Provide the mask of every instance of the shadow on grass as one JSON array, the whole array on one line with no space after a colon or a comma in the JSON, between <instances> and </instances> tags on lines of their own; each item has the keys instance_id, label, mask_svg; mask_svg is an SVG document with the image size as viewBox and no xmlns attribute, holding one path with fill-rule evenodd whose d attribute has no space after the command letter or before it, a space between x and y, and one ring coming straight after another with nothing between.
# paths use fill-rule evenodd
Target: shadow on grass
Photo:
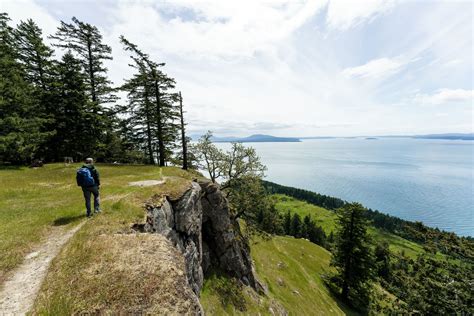
<instances>
[{"instance_id":1,"label":"shadow on grass","mask_svg":"<svg viewBox=\"0 0 474 316\"><path fill-rule=\"evenodd\" d=\"M80 215L78 215L67 217L61 217L54 220L53 225L55 226L59 226L66 225L73 222L78 221L86 217L85 213Z\"/></svg>"},{"instance_id":2,"label":"shadow on grass","mask_svg":"<svg viewBox=\"0 0 474 316\"><path fill-rule=\"evenodd\" d=\"M0 162L0 170L18 170L22 168L23 167L25 166L16 165L6 164L1 164Z\"/></svg>"},{"instance_id":3,"label":"shadow on grass","mask_svg":"<svg viewBox=\"0 0 474 316\"><path fill-rule=\"evenodd\" d=\"M351 307L348 303L344 302L339 293L340 289L335 285L331 283L327 278L330 276L328 275L322 277L324 285L328 290L329 295L331 296L338 306L345 314L346 315L354 316L358 315L362 315L361 313Z\"/></svg>"}]
</instances>

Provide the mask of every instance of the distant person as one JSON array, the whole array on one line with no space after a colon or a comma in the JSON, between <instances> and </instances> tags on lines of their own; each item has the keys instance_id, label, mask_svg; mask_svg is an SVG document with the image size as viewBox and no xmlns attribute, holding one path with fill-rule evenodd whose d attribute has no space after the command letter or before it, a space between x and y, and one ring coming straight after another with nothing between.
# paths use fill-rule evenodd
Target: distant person
<instances>
[{"instance_id":1,"label":"distant person","mask_svg":"<svg viewBox=\"0 0 474 316\"><path fill-rule=\"evenodd\" d=\"M80 168L77 171L76 177L77 185L81 186L85 200L86 211L87 213L87 217L92 217L91 206L91 193L94 197L94 213L98 213L101 211L100 208L99 192L100 184L100 178L98 170L94 167L92 158L87 158L84 165Z\"/></svg>"}]
</instances>

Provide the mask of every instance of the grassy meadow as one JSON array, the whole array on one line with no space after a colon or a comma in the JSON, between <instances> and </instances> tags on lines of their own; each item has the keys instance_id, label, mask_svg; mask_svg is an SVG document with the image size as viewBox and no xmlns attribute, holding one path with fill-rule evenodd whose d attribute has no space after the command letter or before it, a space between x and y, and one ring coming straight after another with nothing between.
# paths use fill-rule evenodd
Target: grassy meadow
<instances>
[{"instance_id":1,"label":"grassy meadow","mask_svg":"<svg viewBox=\"0 0 474 316\"><path fill-rule=\"evenodd\" d=\"M0 283L5 274L20 264L27 253L46 236L52 226L68 225L72 226L85 219L85 207L81 189L76 185L75 176L76 170L81 164L48 164L41 168L6 168L0 169ZM159 179L165 176L191 178L191 174L185 172L178 168L160 168L153 166L125 166L97 164L101 177L101 207L104 211L104 218L116 216L124 221L129 221L136 217L143 218L143 211L141 207L144 201L152 196L154 188L133 187L128 185L129 182L142 180ZM172 191L179 187L171 181L159 189ZM108 229L114 229L112 224ZM113 214L120 210L120 214Z\"/></svg>"},{"instance_id":2,"label":"grassy meadow","mask_svg":"<svg viewBox=\"0 0 474 316\"><path fill-rule=\"evenodd\" d=\"M258 277L268 287L268 297L257 296L244 292L243 298L245 309L240 310L231 304L225 304L225 298L219 289L215 289L215 279L206 280L201 296L201 302L207 315L271 315L268 308L272 306L272 302L277 302L291 315L314 315L317 310L317 315L338 315L355 314L352 310L336 299L324 284L321 275L333 270L329 265L331 255L327 250L307 240L284 236L275 236L271 238L254 237L251 243L251 251Z\"/></svg>"},{"instance_id":3,"label":"grassy meadow","mask_svg":"<svg viewBox=\"0 0 474 316\"><path fill-rule=\"evenodd\" d=\"M284 214L288 211L299 214L302 218L309 214L319 227L320 225L328 236L331 232L335 232L337 215L334 212L285 195L277 194L274 197L276 201L276 209L283 214ZM418 255L424 252L423 247L420 245L395 235L374 227L370 227L369 231L375 240L380 241L385 241L389 243L389 247L391 251L396 253L402 251L404 251L407 256L414 258Z\"/></svg>"}]
</instances>

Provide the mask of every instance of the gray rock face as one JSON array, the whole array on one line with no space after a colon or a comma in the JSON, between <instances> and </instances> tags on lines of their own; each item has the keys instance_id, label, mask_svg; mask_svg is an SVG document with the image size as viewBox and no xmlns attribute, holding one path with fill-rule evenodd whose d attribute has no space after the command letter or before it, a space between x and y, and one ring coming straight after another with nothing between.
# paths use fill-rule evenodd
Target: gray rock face
<instances>
[{"instance_id":1,"label":"gray rock face","mask_svg":"<svg viewBox=\"0 0 474 316\"><path fill-rule=\"evenodd\" d=\"M244 284L249 285L256 289L259 287L256 281L252 268L252 264L248 242L241 233L239 223L231 216L227 201L220 190L218 185L211 182L199 182L203 192L201 201L203 212L202 227L203 225L203 242L209 250L210 265L206 263L205 274L211 266L217 267L221 270L241 280Z\"/></svg>"},{"instance_id":2,"label":"gray rock face","mask_svg":"<svg viewBox=\"0 0 474 316\"><path fill-rule=\"evenodd\" d=\"M217 268L241 280L244 284L249 285L256 289L262 290L254 275L248 242L241 234L238 222L231 217L227 201L216 183L206 182L192 182L192 186L183 196L176 200L170 200L167 196L157 203L146 205L147 217L144 230L151 233L159 233L167 237L184 256L186 264L187 280L194 291L198 296L203 284L203 275L212 268Z\"/></svg>"}]
</instances>

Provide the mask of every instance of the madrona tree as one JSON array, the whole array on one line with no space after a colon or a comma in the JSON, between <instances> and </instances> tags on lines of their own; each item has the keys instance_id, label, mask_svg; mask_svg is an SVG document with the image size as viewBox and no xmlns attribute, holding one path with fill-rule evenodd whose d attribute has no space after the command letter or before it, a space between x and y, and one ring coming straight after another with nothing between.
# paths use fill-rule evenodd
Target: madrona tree
<instances>
[{"instance_id":1,"label":"madrona tree","mask_svg":"<svg viewBox=\"0 0 474 316\"><path fill-rule=\"evenodd\" d=\"M261 162L255 150L250 147L246 147L239 143L232 143L230 150L226 151L219 149L212 141L212 132L209 131L201 137L198 143L194 146L197 153L200 164L200 168L207 171L210 179L214 182L221 181L221 187L229 201L235 218L241 217L247 220L248 224L265 224L266 231L273 231L270 227L280 225L279 220L275 214L278 214L272 209L273 204L267 195L261 181L266 168Z\"/></svg>"}]
</instances>

